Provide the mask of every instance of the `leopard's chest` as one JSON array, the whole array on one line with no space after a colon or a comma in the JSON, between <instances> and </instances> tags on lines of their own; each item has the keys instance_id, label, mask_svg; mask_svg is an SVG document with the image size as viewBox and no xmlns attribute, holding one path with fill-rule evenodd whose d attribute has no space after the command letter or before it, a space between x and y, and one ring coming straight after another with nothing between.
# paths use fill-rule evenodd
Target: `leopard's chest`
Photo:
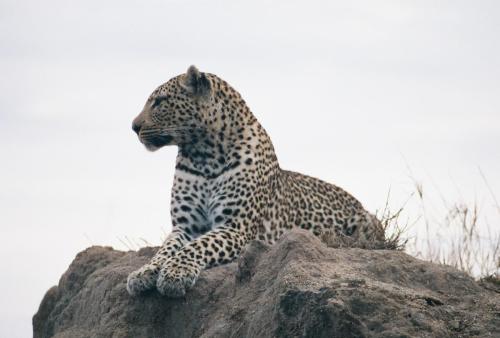
<instances>
[{"instance_id":1,"label":"leopard's chest","mask_svg":"<svg viewBox=\"0 0 500 338\"><path fill-rule=\"evenodd\" d=\"M177 226L194 228L195 237L229 222L231 218L240 215L242 209L246 204L243 200L245 193L242 188L242 184L233 178L231 172L216 179L207 179L181 170L177 170L175 175L171 199L171 214L173 225Z\"/></svg>"}]
</instances>

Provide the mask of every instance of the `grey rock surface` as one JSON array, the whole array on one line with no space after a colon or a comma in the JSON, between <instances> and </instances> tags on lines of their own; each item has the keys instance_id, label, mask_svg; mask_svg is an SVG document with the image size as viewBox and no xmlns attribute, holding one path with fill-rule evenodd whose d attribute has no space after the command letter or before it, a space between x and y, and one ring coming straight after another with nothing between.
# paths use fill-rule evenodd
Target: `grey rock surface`
<instances>
[{"instance_id":1,"label":"grey rock surface","mask_svg":"<svg viewBox=\"0 0 500 338\"><path fill-rule=\"evenodd\" d=\"M127 274L142 265L153 255L155 248L144 248L137 252L120 252L108 247L92 247L80 252L60 280L59 285L49 289L33 319L34 337L72 337L292 337L500 337L500 294L498 289L482 286L466 275L453 268L421 261L399 251L329 248L310 233L300 230L295 230L285 235L273 247L254 240L236 262L204 271L193 289L182 299L167 299L155 291L140 297L129 297L125 285Z\"/></svg>"}]
</instances>

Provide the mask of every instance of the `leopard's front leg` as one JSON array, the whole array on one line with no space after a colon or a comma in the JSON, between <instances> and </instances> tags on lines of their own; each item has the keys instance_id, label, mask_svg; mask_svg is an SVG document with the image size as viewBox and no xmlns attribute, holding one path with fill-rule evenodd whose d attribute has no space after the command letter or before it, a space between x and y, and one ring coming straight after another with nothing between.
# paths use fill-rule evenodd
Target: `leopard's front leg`
<instances>
[{"instance_id":1,"label":"leopard's front leg","mask_svg":"<svg viewBox=\"0 0 500 338\"><path fill-rule=\"evenodd\" d=\"M171 297L181 297L185 295L186 291L194 285L201 271L206 268L230 262L237 257L243 247L256 234L250 234L232 222L227 222L225 225L211 231L191 242L185 246L165 262L160 271L156 286L159 292L164 295Z\"/></svg>"},{"instance_id":2,"label":"leopard's front leg","mask_svg":"<svg viewBox=\"0 0 500 338\"><path fill-rule=\"evenodd\" d=\"M193 191L199 191L200 187L200 183L182 173L178 172L175 177L172 189L171 208L171 214L173 230L164 242L158 251L148 264L133 272L128 276L127 283L127 290L132 295L136 295L155 287L159 272L169 257L172 257L179 250L187 244L208 230L208 223L203 212L199 213L198 210L202 210L203 202L199 199L194 198ZM185 192L189 187L192 190L189 194ZM185 185L189 182L190 186Z\"/></svg>"}]
</instances>

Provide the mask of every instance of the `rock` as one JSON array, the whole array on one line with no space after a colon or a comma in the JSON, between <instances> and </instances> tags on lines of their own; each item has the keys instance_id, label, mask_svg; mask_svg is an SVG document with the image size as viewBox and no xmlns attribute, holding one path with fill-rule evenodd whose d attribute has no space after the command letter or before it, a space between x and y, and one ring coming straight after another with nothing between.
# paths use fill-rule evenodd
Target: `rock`
<instances>
[{"instance_id":1,"label":"rock","mask_svg":"<svg viewBox=\"0 0 500 338\"><path fill-rule=\"evenodd\" d=\"M400 251L329 248L317 238L305 231L295 230L285 235L272 247L256 241L249 244L237 262L204 271L193 289L189 291L184 299L168 299L153 291L141 297L129 297L125 285L127 274L142 265L153 255L155 248L145 248L135 252L120 252L107 247L92 247L78 254L58 284L48 291L33 319L34 337L116 337L343 337L500 337L500 295L497 291L483 287L463 273L451 267L421 261Z\"/></svg>"}]
</instances>

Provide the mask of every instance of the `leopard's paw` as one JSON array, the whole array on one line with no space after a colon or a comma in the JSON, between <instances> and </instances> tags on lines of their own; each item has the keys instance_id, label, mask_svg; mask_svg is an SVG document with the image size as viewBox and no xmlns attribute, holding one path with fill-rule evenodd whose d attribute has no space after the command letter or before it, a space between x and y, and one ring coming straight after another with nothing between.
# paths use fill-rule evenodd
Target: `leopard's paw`
<instances>
[{"instance_id":1,"label":"leopard's paw","mask_svg":"<svg viewBox=\"0 0 500 338\"><path fill-rule=\"evenodd\" d=\"M157 279L160 268L155 265L148 264L133 272L128 275L127 282L127 290L130 295L135 296L153 288L156 284Z\"/></svg>"},{"instance_id":2,"label":"leopard's paw","mask_svg":"<svg viewBox=\"0 0 500 338\"><path fill-rule=\"evenodd\" d=\"M156 284L157 289L162 295L174 298L183 297L186 293L186 291L193 287L198 277L200 271L201 270L193 266L195 264L184 264L176 259L174 258L165 263L160 271Z\"/></svg>"}]
</instances>

